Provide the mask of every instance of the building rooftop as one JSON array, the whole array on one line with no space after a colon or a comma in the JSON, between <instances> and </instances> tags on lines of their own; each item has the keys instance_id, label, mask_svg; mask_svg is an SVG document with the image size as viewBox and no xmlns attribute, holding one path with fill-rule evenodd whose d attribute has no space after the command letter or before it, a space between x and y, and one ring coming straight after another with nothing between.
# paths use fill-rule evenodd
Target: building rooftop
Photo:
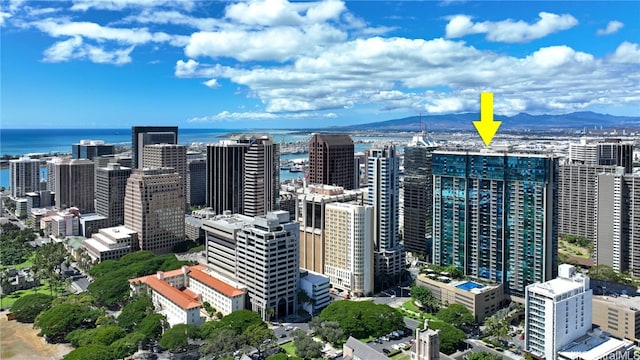
<instances>
[{"instance_id":1,"label":"building rooftop","mask_svg":"<svg viewBox=\"0 0 640 360\"><path fill-rule=\"evenodd\" d=\"M331 282L330 281L330 279L326 276L313 272L306 270L303 271L307 273L304 277L301 273L300 281L301 280L305 279L304 280L309 282L315 285L319 285L327 283Z\"/></svg>"},{"instance_id":2,"label":"building rooftop","mask_svg":"<svg viewBox=\"0 0 640 360\"><path fill-rule=\"evenodd\" d=\"M189 276L218 291L228 297L232 297L239 296L245 294L245 291L234 287L210 275L203 271L207 267L204 265L197 265L189 268L190 270Z\"/></svg>"},{"instance_id":3,"label":"building rooftop","mask_svg":"<svg viewBox=\"0 0 640 360\"><path fill-rule=\"evenodd\" d=\"M626 353L634 344L630 341L613 338L604 333L600 329L596 329L583 337L577 339L562 350L558 352L559 358L564 359L596 360L608 358L607 355L619 352ZM617 359L623 357L614 357Z\"/></svg>"},{"instance_id":4,"label":"building rooftop","mask_svg":"<svg viewBox=\"0 0 640 360\"><path fill-rule=\"evenodd\" d=\"M87 221L106 220L107 218L107 217L93 213L89 213L91 214L82 214L82 216L80 218L81 221Z\"/></svg>"},{"instance_id":5,"label":"building rooftop","mask_svg":"<svg viewBox=\"0 0 640 360\"><path fill-rule=\"evenodd\" d=\"M583 288L586 292L589 288L589 278L579 273L575 273L575 267L567 264L561 264L558 268L558 277L543 283L537 283L527 286L527 290L537 294L551 298L555 297L555 295L567 293L578 289Z\"/></svg>"},{"instance_id":6,"label":"building rooftop","mask_svg":"<svg viewBox=\"0 0 640 360\"><path fill-rule=\"evenodd\" d=\"M633 311L640 311L640 296L619 295L615 297L611 296L603 296L599 295L597 296L593 296L593 301L597 301L604 302L615 305L619 307L626 307Z\"/></svg>"},{"instance_id":7,"label":"building rooftop","mask_svg":"<svg viewBox=\"0 0 640 360\"><path fill-rule=\"evenodd\" d=\"M333 145L352 145L354 144L352 139L349 135L345 134L324 134L321 133L317 134L313 134L311 138L313 139L313 135L317 135L317 137L321 139L330 146Z\"/></svg>"},{"instance_id":8,"label":"building rooftop","mask_svg":"<svg viewBox=\"0 0 640 360\"><path fill-rule=\"evenodd\" d=\"M172 286L165 281L158 278L156 274L128 280L131 283L141 282L146 284L154 290L180 307L185 310L200 307L200 302L190 296L186 293ZM173 272L167 272L163 274L172 273ZM179 268L177 271L182 272Z\"/></svg>"},{"instance_id":9,"label":"building rooftop","mask_svg":"<svg viewBox=\"0 0 640 360\"><path fill-rule=\"evenodd\" d=\"M344 346L348 348L353 349L353 355L360 359L375 360L384 360L390 358L372 348L366 344L360 341L355 338L350 336ZM344 357L345 360L352 358Z\"/></svg>"},{"instance_id":10,"label":"building rooftop","mask_svg":"<svg viewBox=\"0 0 640 360\"><path fill-rule=\"evenodd\" d=\"M130 229L124 226L115 226L117 227L106 228L100 229L100 232L113 239L125 239L136 233L136 231Z\"/></svg>"}]
</instances>

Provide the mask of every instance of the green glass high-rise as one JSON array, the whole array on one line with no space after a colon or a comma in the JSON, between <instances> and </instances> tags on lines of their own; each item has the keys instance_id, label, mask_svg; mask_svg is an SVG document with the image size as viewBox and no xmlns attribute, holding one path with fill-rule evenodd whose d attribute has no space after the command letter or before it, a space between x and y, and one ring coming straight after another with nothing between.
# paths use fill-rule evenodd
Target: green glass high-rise
<instances>
[{"instance_id":1,"label":"green glass high-rise","mask_svg":"<svg viewBox=\"0 0 640 360\"><path fill-rule=\"evenodd\" d=\"M526 286L537 281L542 282L555 278L557 269L557 185L558 159L546 154L451 151L440 150L433 153L433 263L445 266L454 265L470 277L504 284L505 293L523 298Z\"/></svg>"}]
</instances>

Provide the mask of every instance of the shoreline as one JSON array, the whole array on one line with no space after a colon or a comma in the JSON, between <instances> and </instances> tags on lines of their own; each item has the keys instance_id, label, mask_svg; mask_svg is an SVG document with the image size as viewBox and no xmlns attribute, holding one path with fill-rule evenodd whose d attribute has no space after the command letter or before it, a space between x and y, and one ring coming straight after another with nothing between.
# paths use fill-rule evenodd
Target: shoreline
<instances>
[{"instance_id":1,"label":"shoreline","mask_svg":"<svg viewBox=\"0 0 640 360\"><path fill-rule=\"evenodd\" d=\"M0 312L0 342L0 358L14 360L48 360L61 359L74 349L70 344L49 344L41 337L37 335L39 331L33 328L33 324L27 323L20 323L15 320L7 320L8 309Z\"/></svg>"}]
</instances>

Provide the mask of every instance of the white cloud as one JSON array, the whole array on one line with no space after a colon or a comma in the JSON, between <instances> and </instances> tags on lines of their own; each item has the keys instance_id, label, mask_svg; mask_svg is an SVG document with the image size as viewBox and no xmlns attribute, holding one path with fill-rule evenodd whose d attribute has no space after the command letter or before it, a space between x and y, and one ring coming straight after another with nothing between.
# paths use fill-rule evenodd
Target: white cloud
<instances>
[{"instance_id":1,"label":"white cloud","mask_svg":"<svg viewBox=\"0 0 640 360\"><path fill-rule=\"evenodd\" d=\"M623 43L613 55L605 59L564 46L544 47L522 57L515 57L477 49L462 42L442 39L377 38L359 39L328 46L321 53L297 57L292 63L259 67L227 66L203 63L191 59L176 62L176 76L187 77L224 79L246 88L248 96L261 99L268 113L311 112L325 110L351 108L358 105L375 104L382 110L404 109L416 112L439 113L477 111L479 91L495 91L496 108L505 115L525 111L536 113L561 112L582 109L595 104L631 103L639 101L637 68L627 64L639 52L637 44Z\"/></svg>"},{"instance_id":2,"label":"white cloud","mask_svg":"<svg viewBox=\"0 0 640 360\"><path fill-rule=\"evenodd\" d=\"M624 25L622 22L613 20L615 21L609 21L606 28L604 29L598 29L597 32L598 35L608 35L613 34L619 31Z\"/></svg>"},{"instance_id":3,"label":"white cloud","mask_svg":"<svg viewBox=\"0 0 640 360\"><path fill-rule=\"evenodd\" d=\"M13 15L9 14L11 13L5 12L0 11L0 26L3 26L5 22L5 19L9 18Z\"/></svg>"},{"instance_id":4,"label":"white cloud","mask_svg":"<svg viewBox=\"0 0 640 360\"><path fill-rule=\"evenodd\" d=\"M559 31L568 29L578 24L578 21L572 16L568 14L559 15L546 12L540 12L538 21L532 24L522 21L514 21L510 19L496 22L487 21L474 23L469 15L456 15L451 17L446 27L446 38L457 38L472 34L478 34L482 33L486 34L486 39L490 41L512 43L525 43L548 35Z\"/></svg>"},{"instance_id":5,"label":"white cloud","mask_svg":"<svg viewBox=\"0 0 640 360\"><path fill-rule=\"evenodd\" d=\"M247 120L273 120L280 119L278 120L287 119L324 119L337 118L337 114L332 112L326 113L311 112L295 113L282 114L278 113L260 112L231 112L226 110L214 115L188 118L187 122L192 123L228 122Z\"/></svg>"},{"instance_id":6,"label":"white cloud","mask_svg":"<svg viewBox=\"0 0 640 360\"><path fill-rule=\"evenodd\" d=\"M220 85L217 81L217 79L213 78L215 79L211 79L204 82L204 86L205 85L210 88L219 88L220 86Z\"/></svg>"},{"instance_id":7,"label":"white cloud","mask_svg":"<svg viewBox=\"0 0 640 360\"><path fill-rule=\"evenodd\" d=\"M191 35L189 43L185 48L185 54L190 57L195 58L206 56L213 58L227 57L236 59L240 61L259 61L266 60L285 61L304 54L316 53L323 50L325 46L344 41L347 35L341 31L325 24L316 24L299 28L295 27L285 26L270 28L260 31L228 30L213 32L198 32Z\"/></svg>"},{"instance_id":8,"label":"white cloud","mask_svg":"<svg viewBox=\"0 0 640 360\"><path fill-rule=\"evenodd\" d=\"M49 62L60 62L67 61L74 58L74 54L78 48L82 45L83 42L81 37L77 36L66 40L57 42L53 45L44 51L44 61Z\"/></svg>"},{"instance_id":9,"label":"white cloud","mask_svg":"<svg viewBox=\"0 0 640 360\"><path fill-rule=\"evenodd\" d=\"M187 15L175 10L163 11L164 10L158 11L151 9L145 9L139 14L128 16L123 19L124 23L158 24L168 24L188 26L196 29L208 31L215 30L219 28L224 27L226 23L221 20L213 18L200 18Z\"/></svg>"},{"instance_id":10,"label":"white cloud","mask_svg":"<svg viewBox=\"0 0 640 360\"><path fill-rule=\"evenodd\" d=\"M56 43L44 51L44 56L43 61L48 62L65 62L74 59L87 59L95 63L121 65L131 62L130 54L134 47L132 46L128 48L112 50L106 50L103 48L83 43L81 36L76 36L69 39L62 41Z\"/></svg>"},{"instance_id":11,"label":"white cloud","mask_svg":"<svg viewBox=\"0 0 640 360\"><path fill-rule=\"evenodd\" d=\"M73 0L73 5L70 10L81 11L86 11L90 9L109 10L115 11L127 8L144 8L164 6L172 6L187 9L191 9L195 3L191 0Z\"/></svg>"},{"instance_id":12,"label":"white cloud","mask_svg":"<svg viewBox=\"0 0 640 360\"><path fill-rule=\"evenodd\" d=\"M55 20L50 18L33 22L32 25L53 37L80 36L101 41L106 40L127 44L135 44L137 45L152 42L159 43L174 41L175 37L163 32L150 32L145 28L117 28L102 26L96 23L90 22L72 22L65 20Z\"/></svg>"},{"instance_id":13,"label":"white cloud","mask_svg":"<svg viewBox=\"0 0 640 360\"><path fill-rule=\"evenodd\" d=\"M640 64L640 46L636 43L631 43L625 41L617 48L615 52L610 59L612 62L619 63Z\"/></svg>"},{"instance_id":14,"label":"white cloud","mask_svg":"<svg viewBox=\"0 0 640 360\"><path fill-rule=\"evenodd\" d=\"M342 1L331 0L319 2L295 3L291 3L286 0L249 0L251 1L232 4L226 7L225 17L233 22L248 25L271 26L292 26L313 23L322 23L331 20L336 20L346 9Z\"/></svg>"}]
</instances>

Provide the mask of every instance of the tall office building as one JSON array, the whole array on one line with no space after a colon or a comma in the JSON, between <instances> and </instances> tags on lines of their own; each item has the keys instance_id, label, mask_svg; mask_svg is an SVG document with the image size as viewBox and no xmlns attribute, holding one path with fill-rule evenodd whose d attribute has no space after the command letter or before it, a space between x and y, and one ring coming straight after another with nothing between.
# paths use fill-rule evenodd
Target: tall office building
<instances>
[{"instance_id":1,"label":"tall office building","mask_svg":"<svg viewBox=\"0 0 640 360\"><path fill-rule=\"evenodd\" d=\"M326 205L335 202L355 202L361 205L363 201L364 194L360 191L356 190L345 190L341 187L318 184L314 185L310 185L301 193L297 194L297 201L295 217L298 221L300 225L300 266L305 269L322 274L324 274L325 268L325 231L326 227L325 214Z\"/></svg>"},{"instance_id":2,"label":"tall office building","mask_svg":"<svg viewBox=\"0 0 640 360\"><path fill-rule=\"evenodd\" d=\"M55 182L55 204L57 208L62 209L73 207L79 208L80 213L93 213L95 208L94 199L95 195L94 191L95 187L94 178L94 164L91 160L83 159L65 159L55 164Z\"/></svg>"},{"instance_id":3,"label":"tall office building","mask_svg":"<svg viewBox=\"0 0 640 360\"><path fill-rule=\"evenodd\" d=\"M80 140L80 142L76 144L72 144L72 159L85 159L94 160L94 158L101 156L114 154L115 149L114 145L110 144L105 144L103 140Z\"/></svg>"},{"instance_id":4,"label":"tall office building","mask_svg":"<svg viewBox=\"0 0 640 360\"><path fill-rule=\"evenodd\" d=\"M279 146L267 136L253 137L243 136L235 140L226 140L207 146L207 203L216 213L221 214L226 210L251 216L262 215L277 208L279 197Z\"/></svg>"},{"instance_id":5,"label":"tall office building","mask_svg":"<svg viewBox=\"0 0 640 360\"><path fill-rule=\"evenodd\" d=\"M278 209L280 183L279 182L279 145L267 136L252 139L244 155L244 172L243 213L248 216L253 216L264 215L269 212L274 211Z\"/></svg>"},{"instance_id":6,"label":"tall office building","mask_svg":"<svg viewBox=\"0 0 640 360\"><path fill-rule=\"evenodd\" d=\"M405 173L403 185L404 205L404 221L403 225L404 245L406 251L426 255L428 262L432 258L431 254L432 244L431 240L432 224L433 181L432 176L432 153L439 145L423 131L420 135L414 136L412 140L404 149L404 163Z\"/></svg>"},{"instance_id":7,"label":"tall office building","mask_svg":"<svg viewBox=\"0 0 640 360\"><path fill-rule=\"evenodd\" d=\"M630 271L633 276L640 276L640 174L624 174L620 172L615 174L600 174L597 179L596 226L595 260L598 265L603 264L608 265L618 272Z\"/></svg>"},{"instance_id":8,"label":"tall office building","mask_svg":"<svg viewBox=\"0 0 640 360\"><path fill-rule=\"evenodd\" d=\"M558 233L562 235L570 235L583 237L595 244L596 236L595 228L596 208L596 185L598 173L614 173L621 170L624 171L622 167L599 165L571 164L564 164L559 166L558 187Z\"/></svg>"},{"instance_id":9,"label":"tall office building","mask_svg":"<svg viewBox=\"0 0 640 360\"><path fill-rule=\"evenodd\" d=\"M375 247L375 261L374 270L376 275L384 274L391 275L400 274L405 267L405 254L403 246L399 242L399 170L400 160L394 145L377 148L373 148L369 150L367 161L368 179L368 204L373 207L373 236Z\"/></svg>"},{"instance_id":10,"label":"tall office building","mask_svg":"<svg viewBox=\"0 0 640 360\"><path fill-rule=\"evenodd\" d=\"M48 159L46 163L47 177L46 190L48 190L52 192L55 192L56 180L56 164L60 163L63 159L64 158L54 157L49 160Z\"/></svg>"},{"instance_id":11,"label":"tall office building","mask_svg":"<svg viewBox=\"0 0 640 360\"><path fill-rule=\"evenodd\" d=\"M354 152L354 144L350 136L345 134L313 134L310 139L309 144L309 175L308 182L312 184L322 184L338 186L348 190L358 188L358 185L354 183L355 179Z\"/></svg>"},{"instance_id":12,"label":"tall office building","mask_svg":"<svg viewBox=\"0 0 640 360\"><path fill-rule=\"evenodd\" d=\"M536 283L526 286L525 303L525 350L537 358L543 358L549 360L559 359L558 352L579 338L583 337L592 328L592 290L590 289L589 278L577 273L572 265L564 264L559 266L558 277L543 283Z\"/></svg>"},{"instance_id":13,"label":"tall office building","mask_svg":"<svg viewBox=\"0 0 640 360\"><path fill-rule=\"evenodd\" d=\"M372 229L372 207L367 205L361 205L346 203L331 203L326 205L325 212L325 244L326 248L325 259L325 275L329 277L334 288L345 290L352 296L365 296L374 292L373 268L374 264Z\"/></svg>"},{"instance_id":14,"label":"tall office building","mask_svg":"<svg viewBox=\"0 0 640 360\"><path fill-rule=\"evenodd\" d=\"M203 226L206 236L206 248L207 264L212 270L245 286L248 292L248 303L246 308L259 313L265 320L271 317L280 318L297 312L297 297L299 276L298 249L298 224L290 220L287 211L274 211L261 216L253 217L237 214L225 214L203 221Z\"/></svg>"},{"instance_id":15,"label":"tall office building","mask_svg":"<svg viewBox=\"0 0 640 360\"><path fill-rule=\"evenodd\" d=\"M135 169L143 166L144 146L154 144L178 144L178 126L132 126L132 168Z\"/></svg>"},{"instance_id":16,"label":"tall office building","mask_svg":"<svg viewBox=\"0 0 640 360\"><path fill-rule=\"evenodd\" d=\"M40 169L40 161L37 159L32 159L28 157L22 157L18 159L9 160L10 168L10 192L12 197L17 198L24 198L26 193L30 192L39 191L40 183L39 171Z\"/></svg>"},{"instance_id":17,"label":"tall office building","mask_svg":"<svg viewBox=\"0 0 640 360\"><path fill-rule=\"evenodd\" d=\"M169 253L174 245L184 240L185 236L184 206L185 202L182 187L182 180L173 168L157 168L155 169L138 169L133 171L127 182L124 210L124 226L137 232L140 250L148 250L158 254Z\"/></svg>"},{"instance_id":18,"label":"tall office building","mask_svg":"<svg viewBox=\"0 0 640 360\"><path fill-rule=\"evenodd\" d=\"M435 150L433 156L434 194L433 233L433 263L444 266L454 265L467 275L483 280L503 283L507 294L523 297L526 286L532 283L546 281L555 277L557 256L557 193L558 159L551 155L516 153L496 153Z\"/></svg>"},{"instance_id":19,"label":"tall office building","mask_svg":"<svg viewBox=\"0 0 640 360\"><path fill-rule=\"evenodd\" d=\"M176 173L180 176L182 183L183 198L185 199L185 207L188 207L188 198L186 197L187 181L187 171L186 148L184 145L170 144L153 144L144 146L143 165L144 168L173 168Z\"/></svg>"},{"instance_id":20,"label":"tall office building","mask_svg":"<svg viewBox=\"0 0 640 360\"><path fill-rule=\"evenodd\" d=\"M231 140L223 140L216 144L211 144L207 146L207 184L206 188L207 198L207 205L212 208L215 213L221 214L228 209L231 213L243 214L242 202L243 196L244 173L243 169L244 163L245 144Z\"/></svg>"},{"instance_id":21,"label":"tall office building","mask_svg":"<svg viewBox=\"0 0 640 360\"><path fill-rule=\"evenodd\" d=\"M624 167L626 173L631 173L633 169L633 144L629 142L624 142L619 139L608 139L597 141L591 141L586 138L581 138L580 143L570 143L569 154L569 162L573 164L598 165L605 165L620 166Z\"/></svg>"},{"instance_id":22,"label":"tall office building","mask_svg":"<svg viewBox=\"0 0 640 360\"><path fill-rule=\"evenodd\" d=\"M195 159L191 160L188 160L187 169L187 198L190 205L205 205L206 203L207 168L207 164L206 159Z\"/></svg>"},{"instance_id":23,"label":"tall office building","mask_svg":"<svg viewBox=\"0 0 640 360\"><path fill-rule=\"evenodd\" d=\"M95 199L96 213L108 218L108 227L116 227L124 224L124 201L128 179L131 173L131 169L115 163L110 163L103 167L97 168L95 172Z\"/></svg>"}]
</instances>

